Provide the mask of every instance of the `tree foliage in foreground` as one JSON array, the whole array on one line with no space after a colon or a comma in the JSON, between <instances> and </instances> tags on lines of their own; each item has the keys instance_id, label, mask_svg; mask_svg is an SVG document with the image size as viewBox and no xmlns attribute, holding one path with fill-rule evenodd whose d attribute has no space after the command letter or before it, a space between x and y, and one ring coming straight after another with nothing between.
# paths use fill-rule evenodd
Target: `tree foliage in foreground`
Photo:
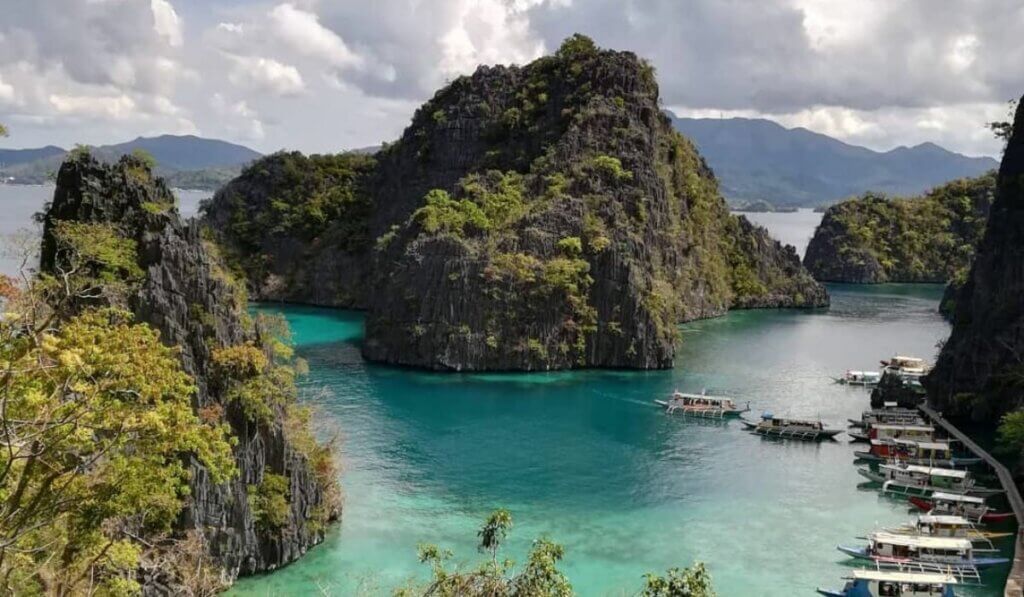
<instances>
[{"instance_id":1,"label":"tree foliage in foreground","mask_svg":"<svg viewBox=\"0 0 1024 597\"><path fill-rule=\"evenodd\" d=\"M480 539L478 550L490 554L490 559L466 570L448 564L454 554L431 543L419 546L419 560L431 567L432 579L425 587L414 589L405 588L395 591L396 597L568 597L574 594L570 581L557 567L564 556L564 547L545 538L535 540L524 565L518 571L512 559L498 560L498 551L512 527L512 516L507 510L498 509L488 517L477 534ZM649 573L645 577L645 586L639 594L643 597L714 597L710 574L701 562L688 569L671 569L665 577Z\"/></svg>"},{"instance_id":2,"label":"tree foliage in foreground","mask_svg":"<svg viewBox=\"0 0 1024 597\"><path fill-rule=\"evenodd\" d=\"M194 584L193 594L206 594L220 588L219 577L210 571L200 533L168 539L189 494L189 458L200 460L217 483L236 475L229 428L221 422L202 422L192 410L193 380L182 371L177 350L163 345L156 330L133 321L133 314L116 306L125 303L128 280L138 275L133 244L112 227L95 224L57 226L59 264L54 271L18 285L9 279L0 285L3 314L0 318L0 592L30 595L137 595L140 568L176 576Z\"/></svg>"}]
</instances>

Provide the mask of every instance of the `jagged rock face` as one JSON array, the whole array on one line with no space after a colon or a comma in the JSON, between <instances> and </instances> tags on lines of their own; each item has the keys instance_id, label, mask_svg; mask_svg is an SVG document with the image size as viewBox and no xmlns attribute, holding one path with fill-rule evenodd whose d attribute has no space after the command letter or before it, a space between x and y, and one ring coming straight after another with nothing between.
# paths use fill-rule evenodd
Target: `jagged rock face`
<instances>
[{"instance_id":1,"label":"jagged rock face","mask_svg":"<svg viewBox=\"0 0 1024 597\"><path fill-rule=\"evenodd\" d=\"M378 154L378 190L372 230L380 236L363 353L370 360L447 370L531 370L582 367L664 368L672 365L679 321L720 315L732 307L809 307L827 304L827 294L803 269L794 252L769 239L766 232L730 215L709 169L689 142L676 133L658 107L658 91L651 69L631 53L564 48L525 67L482 67L472 76L458 79L419 110L400 141Z\"/></svg>"},{"instance_id":2,"label":"jagged rock face","mask_svg":"<svg viewBox=\"0 0 1024 597\"><path fill-rule=\"evenodd\" d=\"M956 180L933 189L923 196L912 198L886 198L870 194L833 205L826 211L807 248L803 263L817 280L831 282L862 283L913 282L944 283L958 277L969 266L975 247L981 238L995 191L995 174L990 173L977 178Z\"/></svg>"},{"instance_id":3,"label":"jagged rock face","mask_svg":"<svg viewBox=\"0 0 1024 597\"><path fill-rule=\"evenodd\" d=\"M729 308L826 306L828 293L806 273L793 251L770 239L766 232L729 213L713 175L691 143L676 133L660 109L653 69L631 53L597 50L589 41L572 37L557 53L522 67L480 67L471 77L459 77L418 110L402 138L375 155L376 163L336 187L358 189L369 208L336 220L312 237L280 232L273 217L287 192L286 177L272 174L288 156L263 159L213 199L204 216L246 272L258 298L368 308L363 356L376 361L447 370L531 370L582 367L660 368L672 366L679 321L722 315ZM352 229L357 219L369 242L353 243ZM255 235L248 222L267 234Z\"/></svg>"},{"instance_id":4,"label":"jagged rock face","mask_svg":"<svg viewBox=\"0 0 1024 597\"><path fill-rule=\"evenodd\" d=\"M979 420L991 420L1003 413L1021 405L1021 383L1024 359L1024 259L1024 101L1017 108L1012 135L1008 143L998 175L997 191L984 237L979 246L969 274L955 301L952 333L942 349L936 365L925 381L930 401L938 408Z\"/></svg>"},{"instance_id":5,"label":"jagged rock face","mask_svg":"<svg viewBox=\"0 0 1024 597\"><path fill-rule=\"evenodd\" d=\"M87 156L69 159L59 170L53 203L46 213L40 271L53 271L56 258L53 227L57 221L112 223L137 243L138 262L145 273L141 286L128 299L137 319L159 329L164 344L181 347L182 368L196 380L195 409L221 404L237 441L235 452L239 476L227 485L213 485L201 463L191 461L191 499L179 521L179 528L203 530L212 556L224 567L230 577L272 570L293 561L323 539L323 529L312 529L306 522L323 502L324 493L305 458L291 447L280 424L269 426L248 424L236 406L227 404L209 388L208 377L211 347L239 344L251 335L241 320L245 307L244 295L239 295L217 260L206 250L196 221L182 222L174 206L174 197L161 180L151 178L147 168L132 158L123 158L118 164L107 167ZM273 533L256 528L247 497L246 485L259 483L268 472L283 475L289 480L290 511L288 523ZM149 593L174 592L170 587L154 585L146 587Z\"/></svg>"}]
</instances>

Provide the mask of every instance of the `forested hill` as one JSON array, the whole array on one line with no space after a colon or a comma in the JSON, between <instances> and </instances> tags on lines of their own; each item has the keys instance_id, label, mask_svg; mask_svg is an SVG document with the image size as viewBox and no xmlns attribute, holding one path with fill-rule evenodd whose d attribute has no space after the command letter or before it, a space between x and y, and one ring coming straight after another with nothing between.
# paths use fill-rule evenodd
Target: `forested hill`
<instances>
[{"instance_id":1,"label":"forested hill","mask_svg":"<svg viewBox=\"0 0 1024 597\"><path fill-rule=\"evenodd\" d=\"M720 119L693 119L673 117L673 123L678 130L692 139L719 179L723 194L734 204L764 199L776 205L807 206L825 205L855 195L870 191L899 195L918 195L933 187L954 179L977 176L997 167L997 162L990 157L969 157L949 151L931 143L879 152L846 143L825 135L802 128L788 129L770 120L738 118Z\"/></svg>"},{"instance_id":2,"label":"forested hill","mask_svg":"<svg viewBox=\"0 0 1024 597\"><path fill-rule=\"evenodd\" d=\"M238 174L244 165L262 156L248 147L220 140L203 138L191 135L161 135L156 137L140 137L127 142L90 148L90 153L99 160L109 163L116 162L120 157L141 149L152 155L156 161L155 172L166 179L170 185L184 188L215 189ZM16 150L0 150L0 178L10 178L12 182L23 184L38 184L49 180L69 154L67 149L51 146L44 148Z\"/></svg>"},{"instance_id":3,"label":"forested hill","mask_svg":"<svg viewBox=\"0 0 1024 597\"><path fill-rule=\"evenodd\" d=\"M829 207L808 246L803 263L818 281L857 283L912 282L944 283L957 280L965 274L984 231L996 186L996 177L994 170L980 177L953 181L933 189L921 197L905 198L889 198L871 193Z\"/></svg>"}]
</instances>

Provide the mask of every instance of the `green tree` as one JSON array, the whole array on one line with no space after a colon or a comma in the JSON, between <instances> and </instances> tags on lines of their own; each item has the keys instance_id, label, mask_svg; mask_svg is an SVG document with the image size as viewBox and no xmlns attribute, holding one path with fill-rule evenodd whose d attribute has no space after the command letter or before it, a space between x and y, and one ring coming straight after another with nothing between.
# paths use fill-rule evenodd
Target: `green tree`
<instances>
[{"instance_id":1,"label":"green tree","mask_svg":"<svg viewBox=\"0 0 1024 597\"><path fill-rule=\"evenodd\" d=\"M512 526L512 518L510 512L505 509L500 509L493 512L488 518L478 533L480 540L479 548L483 551L490 551L492 558L492 563L497 566L497 552Z\"/></svg>"},{"instance_id":2,"label":"green tree","mask_svg":"<svg viewBox=\"0 0 1024 597\"><path fill-rule=\"evenodd\" d=\"M699 562L691 568L680 569L676 568L670 569L665 577L649 573L645 577L645 586L642 593L642 597L715 597L712 585L712 579L704 564Z\"/></svg>"},{"instance_id":3,"label":"green tree","mask_svg":"<svg viewBox=\"0 0 1024 597\"><path fill-rule=\"evenodd\" d=\"M997 447L1002 451L1006 453L1017 453L1024 449L1024 411L1015 411L1003 415L998 426Z\"/></svg>"},{"instance_id":4,"label":"green tree","mask_svg":"<svg viewBox=\"0 0 1024 597\"><path fill-rule=\"evenodd\" d=\"M187 498L189 474L184 455L193 453L219 483L235 474L228 427L201 422L190 407L195 388L192 379L181 370L176 351L160 343L158 333L145 325L132 323L130 313L115 309L89 309L56 327L40 327L19 308L33 296L30 291L14 302L0 323L0 363L3 367L0 467L0 575L6 587L50 594L79 594L100 588L113 594L134 593L138 588L134 578L146 545L137 538L169 532Z\"/></svg>"},{"instance_id":5,"label":"green tree","mask_svg":"<svg viewBox=\"0 0 1024 597\"><path fill-rule=\"evenodd\" d=\"M1005 147L1013 133L1013 122L1016 108L1017 100L1009 100L1008 120L988 122L987 126L993 133L996 138L1004 142L1004 152Z\"/></svg>"},{"instance_id":6,"label":"green tree","mask_svg":"<svg viewBox=\"0 0 1024 597\"><path fill-rule=\"evenodd\" d=\"M7 128L1 122L0 124L0 137L7 137L9 133Z\"/></svg>"},{"instance_id":7,"label":"green tree","mask_svg":"<svg viewBox=\"0 0 1024 597\"><path fill-rule=\"evenodd\" d=\"M449 568L448 563L453 557L452 551L430 544L421 545L418 551L420 561L430 566L433 579L424 587L395 590L396 597L433 596L444 597L568 597L574 594L571 584L557 566L565 556L563 546L545 538L535 540L522 569L516 574L514 562L508 559L499 562L497 556L500 547L512 526L512 516L506 509L498 509L488 516L478 533L480 551L491 553L491 559L467 570ZM645 586L640 594L644 597L715 597L712 587L710 574L702 563L696 563L691 569L670 569L665 577L649 574L645 575Z\"/></svg>"},{"instance_id":8,"label":"green tree","mask_svg":"<svg viewBox=\"0 0 1024 597\"><path fill-rule=\"evenodd\" d=\"M135 148L131 153L132 156L144 164L150 170L154 169L157 165L157 159L148 151L141 148Z\"/></svg>"}]
</instances>

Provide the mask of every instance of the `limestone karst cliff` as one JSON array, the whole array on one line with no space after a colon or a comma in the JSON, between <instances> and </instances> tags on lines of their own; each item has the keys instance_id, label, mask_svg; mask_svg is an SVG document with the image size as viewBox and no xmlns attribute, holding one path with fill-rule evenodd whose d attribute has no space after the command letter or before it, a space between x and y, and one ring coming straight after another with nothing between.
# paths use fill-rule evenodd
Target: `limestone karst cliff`
<instances>
[{"instance_id":1,"label":"limestone karst cliff","mask_svg":"<svg viewBox=\"0 0 1024 597\"><path fill-rule=\"evenodd\" d=\"M690 142L676 132L660 108L654 70L635 54L598 49L588 38L574 36L555 53L524 66L479 67L473 75L459 77L420 108L400 139L375 155L375 164L344 184L365 211L351 210L291 252L249 248L229 226L216 225L225 246L241 260L268 259L268 271L285 272L300 283L267 293L266 277L249 278L261 297L368 308L363 354L371 360L444 370L536 370L579 367L662 368L673 364L678 322L720 315L732 308L813 307L828 304L827 292L802 267L795 251L772 240L764 230L730 214L713 175ZM238 183L217 195L206 210L208 222L248 221L240 205L273 206L277 192L238 191L246 186ZM353 244L352 228L359 224L370 235ZM261 239L277 234L273 226L263 226ZM297 236L287 234L282 242L292 244ZM301 261L285 256L304 251Z\"/></svg>"},{"instance_id":2,"label":"limestone karst cliff","mask_svg":"<svg viewBox=\"0 0 1024 597\"><path fill-rule=\"evenodd\" d=\"M999 415L1020 406L1024 379L1024 287L1024 101L1017 106L1012 132L998 174L996 193L984 235L963 285L956 294L951 335L943 346L934 369L925 380L930 400L937 406L953 414L970 416L978 420L993 420Z\"/></svg>"},{"instance_id":3,"label":"limestone karst cliff","mask_svg":"<svg viewBox=\"0 0 1024 597\"><path fill-rule=\"evenodd\" d=\"M64 257L56 242L55 229L64 222L111 225L118 234L133 241L141 278L131 284L126 304L137 320L159 330L162 343L179 348L184 371L194 378L196 389L192 405L201 416L230 424L238 473L229 483L215 485L195 458L187 458L191 473L189 499L175 531L200 530L215 564L224 569L227 578L271 570L295 560L324 537L325 524L339 515L338 493L328 451L313 441L294 402L287 370L268 365L242 379L225 373L232 351L241 347L257 354L254 362L262 362L259 350L270 345L270 329L250 321L244 289L233 280L210 245L204 241L199 223L180 220L174 197L162 180L153 177L145 163L128 156L113 165L100 164L86 153L69 157L58 173L53 201L45 214L41 272L64 271ZM151 594L175 593L175 579L165 577L159 569L144 572L143 588ZM271 517L253 508L266 493L275 491L282 507ZM123 281L111 279L107 282L115 286Z\"/></svg>"}]
</instances>

